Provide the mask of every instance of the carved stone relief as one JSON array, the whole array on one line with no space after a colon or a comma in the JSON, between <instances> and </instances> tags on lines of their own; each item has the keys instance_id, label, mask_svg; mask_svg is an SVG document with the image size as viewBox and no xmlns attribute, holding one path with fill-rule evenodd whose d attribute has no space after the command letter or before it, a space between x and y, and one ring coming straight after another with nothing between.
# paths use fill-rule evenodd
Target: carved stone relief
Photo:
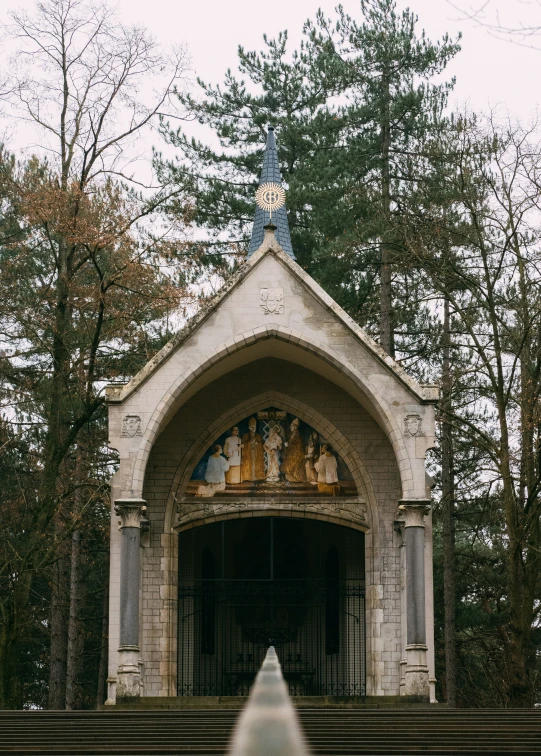
<instances>
[{"instance_id":1,"label":"carved stone relief","mask_svg":"<svg viewBox=\"0 0 541 756\"><path fill-rule=\"evenodd\" d=\"M177 516L176 527L181 527L190 522L211 517L222 517L229 514L238 515L248 510L253 511L273 511L278 510L290 513L294 516L317 515L345 520L368 527L367 518L367 503L357 501L329 502L302 502L298 501L285 504L275 502L263 501L241 502L222 502L217 501L209 502L201 500L196 503L185 501L177 503Z\"/></svg>"},{"instance_id":2,"label":"carved stone relief","mask_svg":"<svg viewBox=\"0 0 541 756\"><path fill-rule=\"evenodd\" d=\"M358 496L355 483L347 465L336 449L311 426L294 415L275 407L269 407L245 418L240 418L208 447L194 468L183 494L187 497L212 498L216 497L237 500L242 496L263 500L272 497L353 497Z\"/></svg>"},{"instance_id":3,"label":"carved stone relief","mask_svg":"<svg viewBox=\"0 0 541 756\"><path fill-rule=\"evenodd\" d=\"M279 315L284 313L284 303L283 301L284 297L282 288L260 288L260 306L264 314L274 314Z\"/></svg>"},{"instance_id":4,"label":"carved stone relief","mask_svg":"<svg viewBox=\"0 0 541 756\"><path fill-rule=\"evenodd\" d=\"M130 414L124 417L122 423L122 428L121 433L122 437L133 437L142 435L142 421L140 415Z\"/></svg>"},{"instance_id":5,"label":"carved stone relief","mask_svg":"<svg viewBox=\"0 0 541 756\"><path fill-rule=\"evenodd\" d=\"M407 414L404 420L405 432L408 436L417 437L421 437L425 435L422 428L422 417L418 414Z\"/></svg>"}]
</instances>

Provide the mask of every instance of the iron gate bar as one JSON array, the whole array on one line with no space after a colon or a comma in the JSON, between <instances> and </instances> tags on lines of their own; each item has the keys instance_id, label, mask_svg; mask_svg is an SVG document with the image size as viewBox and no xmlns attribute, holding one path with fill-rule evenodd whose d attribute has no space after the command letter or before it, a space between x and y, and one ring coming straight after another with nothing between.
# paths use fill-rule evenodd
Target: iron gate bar
<instances>
[{"instance_id":1,"label":"iron gate bar","mask_svg":"<svg viewBox=\"0 0 541 756\"><path fill-rule=\"evenodd\" d=\"M333 581L332 587L323 579L289 580L206 580L187 581L179 585L178 660L178 695L246 695L270 642L280 650L284 673L291 695L333 695L356 696L365 694L365 586L357 581ZM336 631L338 625L338 641L330 652L325 640L327 633ZM332 628L326 608L330 605L338 608L338 623L335 616Z\"/></svg>"}]
</instances>

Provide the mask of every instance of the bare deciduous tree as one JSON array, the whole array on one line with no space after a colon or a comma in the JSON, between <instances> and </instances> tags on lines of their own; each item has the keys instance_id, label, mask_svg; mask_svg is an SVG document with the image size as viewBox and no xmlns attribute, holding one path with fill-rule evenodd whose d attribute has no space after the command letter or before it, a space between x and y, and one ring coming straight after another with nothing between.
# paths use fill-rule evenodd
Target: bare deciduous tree
<instances>
[{"instance_id":1,"label":"bare deciduous tree","mask_svg":"<svg viewBox=\"0 0 541 756\"><path fill-rule=\"evenodd\" d=\"M29 600L32 582L40 563L52 557L44 546L44 535L67 497L60 489L67 457L74 449L80 433L102 408L103 360L112 338L130 338L136 323L178 307L182 291L162 274L163 265L182 247L177 231L183 229L190 206L184 199L183 188L154 187L151 180L144 186L134 181L134 161L138 161L138 140L156 125L162 109L175 107L169 98L181 86L188 61L183 47L165 55L155 40L142 28L121 25L108 5L77 0L40 0L32 13L14 12L7 32L18 48L4 98L11 116L29 125L38 138L40 159L15 168L6 154L1 178L5 195L18 214L17 234L0 240L10 252L10 265L4 269L0 318L3 338L20 348L26 342L42 352L47 378L47 396L43 406L44 441L41 451L41 480L18 562L17 604L21 606ZM81 507L73 507L77 513L71 559L71 646L78 654L76 638L81 586L77 535ZM155 215L165 202L174 200L183 212L170 224ZM64 706L63 685L52 680L50 705ZM23 297L13 289L13 275L27 278L28 296ZM75 660L59 661L58 666L71 668L69 704L77 697L73 685ZM3 636L6 654L16 635L16 622ZM66 634L52 627L53 637ZM10 690L8 680L0 688Z\"/></svg>"},{"instance_id":2,"label":"bare deciduous tree","mask_svg":"<svg viewBox=\"0 0 541 756\"><path fill-rule=\"evenodd\" d=\"M484 466L469 483L479 491L490 491L491 499L501 510L501 530L485 533L490 545L502 554L505 583L502 595L486 597L485 607L497 627L501 649L500 669L504 706L532 706L535 692L535 633L540 624L541 550L541 237L539 228L541 173L541 145L537 123L527 130L511 124L503 129L490 118L482 125L477 119L459 119L454 135L444 143L437 157L442 185L446 187L448 206L445 217L429 208L423 208L417 232L409 236L408 249L430 277L435 290L448 300L462 336L454 351L470 367L460 388L461 399L459 407L444 402L446 422L484 457ZM452 480L447 480L447 495L451 492Z\"/></svg>"},{"instance_id":3,"label":"bare deciduous tree","mask_svg":"<svg viewBox=\"0 0 541 756\"><path fill-rule=\"evenodd\" d=\"M521 19L516 7L511 10L512 22L503 18L498 9L491 0L481 0L477 2L457 2L457 0L447 0L450 6L460 13L460 17L486 29L491 35L518 45L535 49L541 49L541 2L536 0L526 3L521 3L523 9L527 9L526 20ZM507 3L506 11L509 11L509 4ZM537 19L535 13L537 9Z\"/></svg>"}]
</instances>

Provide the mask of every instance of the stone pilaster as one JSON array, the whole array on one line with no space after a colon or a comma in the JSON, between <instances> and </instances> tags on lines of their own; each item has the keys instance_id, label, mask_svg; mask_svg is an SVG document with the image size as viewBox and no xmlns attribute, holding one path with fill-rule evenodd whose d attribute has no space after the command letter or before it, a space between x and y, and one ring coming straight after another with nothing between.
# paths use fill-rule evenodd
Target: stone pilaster
<instances>
[{"instance_id":1,"label":"stone pilaster","mask_svg":"<svg viewBox=\"0 0 541 756\"><path fill-rule=\"evenodd\" d=\"M403 694L413 696L421 696L429 700L429 673L427 662L424 549L425 539L424 517L430 512L430 502L426 500L401 500L399 508L400 517L404 524L404 536L406 556L406 587L407 609L406 658Z\"/></svg>"},{"instance_id":2,"label":"stone pilaster","mask_svg":"<svg viewBox=\"0 0 541 756\"><path fill-rule=\"evenodd\" d=\"M118 674L116 694L117 702L127 699L132 700L140 696L140 683L139 610L141 523L146 507L146 502L141 499L117 499L115 503L115 512L120 518L121 543L120 548L120 637Z\"/></svg>"},{"instance_id":3,"label":"stone pilaster","mask_svg":"<svg viewBox=\"0 0 541 756\"><path fill-rule=\"evenodd\" d=\"M400 586L400 600L401 622L401 638L405 640L407 629L406 619L407 613L406 582L405 534L405 529L403 521L398 520L394 522L394 530L399 536L399 544ZM400 672L399 679L399 687L400 695L405 695L405 671L407 663L405 645L403 641L402 653L399 665Z\"/></svg>"}]
</instances>

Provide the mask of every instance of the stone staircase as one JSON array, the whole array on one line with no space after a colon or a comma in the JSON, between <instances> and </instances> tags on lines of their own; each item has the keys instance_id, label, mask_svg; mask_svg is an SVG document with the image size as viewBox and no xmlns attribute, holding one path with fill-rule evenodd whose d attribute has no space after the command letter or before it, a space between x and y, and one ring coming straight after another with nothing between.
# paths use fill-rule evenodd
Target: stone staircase
<instances>
[{"instance_id":1,"label":"stone staircase","mask_svg":"<svg viewBox=\"0 0 541 756\"><path fill-rule=\"evenodd\" d=\"M459 755L541 754L541 710L465 710L451 711L439 706L435 707L364 709L299 709L299 717L313 754L324 756L395 756L409 754L423 754L427 756ZM0 754L26 756L30 754L84 756L159 756L174 755L207 756L226 753L228 741L239 712L233 709L139 710L88 712L56 712L50 711L0 712Z\"/></svg>"}]
</instances>

